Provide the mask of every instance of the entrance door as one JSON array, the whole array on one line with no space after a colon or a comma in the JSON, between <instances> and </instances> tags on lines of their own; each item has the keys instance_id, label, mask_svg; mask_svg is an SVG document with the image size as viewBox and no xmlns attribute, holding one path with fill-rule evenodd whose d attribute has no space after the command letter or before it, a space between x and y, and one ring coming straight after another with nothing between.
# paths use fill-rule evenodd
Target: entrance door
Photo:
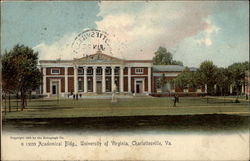
<instances>
[{"instance_id":1,"label":"entrance door","mask_svg":"<svg viewBox=\"0 0 250 161\"><path fill-rule=\"evenodd\" d=\"M58 93L58 82L52 82L52 95L57 95Z\"/></svg>"},{"instance_id":2,"label":"entrance door","mask_svg":"<svg viewBox=\"0 0 250 161\"><path fill-rule=\"evenodd\" d=\"M140 81L136 81L136 93L142 93L142 83L144 82Z\"/></svg>"},{"instance_id":3,"label":"entrance door","mask_svg":"<svg viewBox=\"0 0 250 161\"><path fill-rule=\"evenodd\" d=\"M138 83L136 86L136 93L140 93L140 85Z\"/></svg>"},{"instance_id":4,"label":"entrance door","mask_svg":"<svg viewBox=\"0 0 250 161\"><path fill-rule=\"evenodd\" d=\"M106 80L106 92L111 92L111 80L112 79L108 78Z\"/></svg>"},{"instance_id":5,"label":"entrance door","mask_svg":"<svg viewBox=\"0 0 250 161\"><path fill-rule=\"evenodd\" d=\"M101 81L98 81L97 84L97 94L101 94L102 92L102 85Z\"/></svg>"},{"instance_id":6,"label":"entrance door","mask_svg":"<svg viewBox=\"0 0 250 161\"><path fill-rule=\"evenodd\" d=\"M52 88L52 94L55 94L53 95L57 94L56 90L57 91L56 85L53 85Z\"/></svg>"}]
</instances>

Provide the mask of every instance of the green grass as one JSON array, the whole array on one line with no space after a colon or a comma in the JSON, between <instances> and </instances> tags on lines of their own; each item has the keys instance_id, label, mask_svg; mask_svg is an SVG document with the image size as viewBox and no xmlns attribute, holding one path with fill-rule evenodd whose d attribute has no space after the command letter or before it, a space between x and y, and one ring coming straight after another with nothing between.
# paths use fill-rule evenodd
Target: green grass
<instances>
[{"instance_id":1,"label":"green grass","mask_svg":"<svg viewBox=\"0 0 250 161\"><path fill-rule=\"evenodd\" d=\"M173 101L169 98L165 97L163 98L136 98L118 99L118 103L111 103L111 100L107 99L86 99L72 100L64 99L57 102L57 100L32 100L28 102L28 107L24 111L16 110L16 103L12 101L13 107L12 108L12 112L7 112L5 115L4 108L2 110L3 115L3 119L14 119L37 118L63 118L86 117L91 117L114 116L145 116L149 115L153 116L168 115L185 115L208 114L228 114L245 115L249 115L249 102L245 101L241 101L240 103L235 103L231 100L215 99L210 98L207 103L207 98L193 97L180 97L180 103L177 103L177 107L173 107Z\"/></svg>"}]
</instances>

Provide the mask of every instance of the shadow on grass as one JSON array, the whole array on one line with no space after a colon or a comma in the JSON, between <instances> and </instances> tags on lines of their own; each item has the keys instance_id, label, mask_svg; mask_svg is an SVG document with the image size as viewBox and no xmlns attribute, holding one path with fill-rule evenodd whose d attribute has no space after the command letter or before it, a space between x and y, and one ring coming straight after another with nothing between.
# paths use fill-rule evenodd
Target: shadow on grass
<instances>
[{"instance_id":1,"label":"shadow on grass","mask_svg":"<svg viewBox=\"0 0 250 161\"><path fill-rule=\"evenodd\" d=\"M75 107L61 107L50 105L52 106L44 105L45 106L33 107L26 108L28 109L39 110L43 110L44 112L44 109L49 110L56 110L60 109L58 110L65 109L72 109Z\"/></svg>"},{"instance_id":2,"label":"shadow on grass","mask_svg":"<svg viewBox=\"0 0 250 161\"><path fill-rule=\"evenodd\" d=\"M248 130L249 124L249 116L225 115L214 114L212 115L200 115L168 116L140 116L108 117L104 117L64 118L56 118L24 119L15 119L7 120L3 121L3 131L44 131L74 131L78 132L85 131L97 131L101 132L114 131L131 131L129 132L138 131L163 131L186 132L230 132L241 130Z\"/></svg>"}]
</instances>

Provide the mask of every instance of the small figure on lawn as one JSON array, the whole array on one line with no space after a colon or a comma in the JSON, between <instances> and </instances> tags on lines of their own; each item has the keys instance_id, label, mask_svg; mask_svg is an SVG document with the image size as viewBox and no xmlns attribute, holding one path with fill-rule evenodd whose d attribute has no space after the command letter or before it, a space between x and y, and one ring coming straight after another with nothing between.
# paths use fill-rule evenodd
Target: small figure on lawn
<instances>
[{"instance_id":1,"label":"small figure on lawn","mask_svg":"<svg viewBox=\"0 0 250 161\"><path fill-rule=\"evenodd\" d=\"M178 100L178 97L175 93L174 98L174 103L173 107L176 107L176 104Z\"/></svg>"},{"instance_id":2,"label":"small figure on lawn","mask_svg":"<svg viewBox=\"0 0 250 161\"><path fill-rule=\"evenodd\" d=\"M176 95L177 99L177 103L179 103L179 97L177 93Z\"/></svg>"}]
</instances>

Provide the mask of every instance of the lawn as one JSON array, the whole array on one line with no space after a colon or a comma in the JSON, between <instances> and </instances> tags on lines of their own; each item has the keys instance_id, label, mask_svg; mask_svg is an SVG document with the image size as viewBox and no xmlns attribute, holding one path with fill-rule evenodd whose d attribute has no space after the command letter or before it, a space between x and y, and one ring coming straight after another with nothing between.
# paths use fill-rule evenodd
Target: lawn
<instances>
[{"instance_id":1,"label":"lawn","mask_svg":"<svg viewBox=\"0 0 250 161\"><path fill-rule=\"evenodd\" d=\"M179 103L177 103L177 107L173 107L173 102L170 98L166 97L154 98L136 98L121 98L115 103L111 103L111 99L85 99L73 100L69 99L53 100L40 99L36 100L31 100L28 102L28 106L24 111L16 110L15 103L16 102L12 102L13 105L12 112L4 113L4 107L2 111L3 120L8 119L18 119L41 118L67 118L90 117L125 116L151 116L174 115L189 115L212 114L223 114L238 115L249 116L249 101L240 101L240 103L235 103L231 100L223 99L223 97L213 98L189 97L181 97Z\"/></svg>"}]
</instances>

